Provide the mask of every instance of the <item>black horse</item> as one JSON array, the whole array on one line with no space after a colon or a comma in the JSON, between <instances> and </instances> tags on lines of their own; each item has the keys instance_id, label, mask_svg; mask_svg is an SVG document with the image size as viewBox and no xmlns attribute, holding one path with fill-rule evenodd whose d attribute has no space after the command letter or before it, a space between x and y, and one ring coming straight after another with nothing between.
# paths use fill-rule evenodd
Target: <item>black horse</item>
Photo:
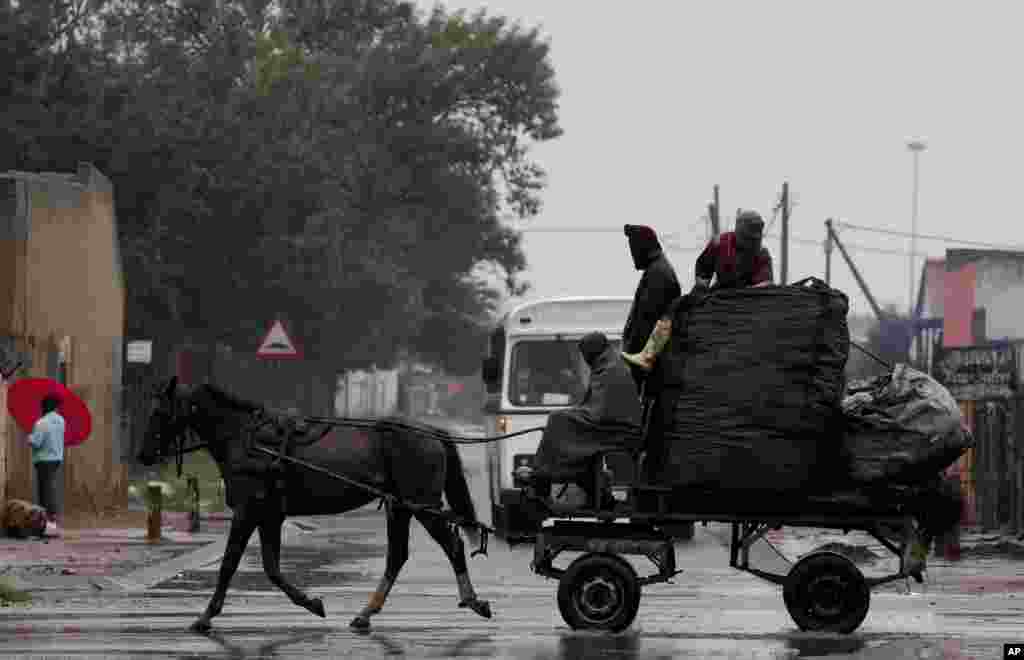
<instances>
[{"instance_id":1,"label":"black horse","mask_svg":"<svg viewBox=\"0 0 1024 660\"><path fill-rule=\"evenodd\" d=\"M194 631L208 631L213 618L221 612L230 583L254 530L259 528L264 571L269 579L296 604L321 617L326 616L321 598L312 598L285 580L280 571L281 527L287 516L340 514L365 506L376 499L376 495L305 468L276 465L273 458L251 452L251 433L256 433L260 445L279 443L282 449L291 448L290 455L378 489L410 504L440 508L443 494L454 513L466 521L476 521L475 511L456 446L428 433L404 432L383 420L364 429L337 429L318 441L309 430L283 423L260 405L245 401L209 384L187 387L172 379L158 391L138 461L149 466L184 449L185 438L191 430L217 463L225 482L227 503L234 513L216 589L204 613L191 625ZM390 503L387 508L388 545L385 574L366 605L350 624L353 628L368 630L371 617L380 611L408 556L410 519L415 516L446 554L456 575L460 607L467 607L486 619L491 617L489 602L478 598L469 577L464 546L457 528L445 520L426 512ZM478 530L468 526L463 530L474 537Z\"/></svg>"}]
</instances>

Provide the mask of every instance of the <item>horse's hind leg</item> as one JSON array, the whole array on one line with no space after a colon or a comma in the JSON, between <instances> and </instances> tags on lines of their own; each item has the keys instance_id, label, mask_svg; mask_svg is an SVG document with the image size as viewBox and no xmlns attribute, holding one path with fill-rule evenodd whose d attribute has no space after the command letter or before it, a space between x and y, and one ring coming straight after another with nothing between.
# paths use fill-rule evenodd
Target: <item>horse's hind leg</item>
<instances>
[{"instance_id":1,"label":"horse's hind leg","mask_svg":"<svg viewBox=\"0 0 1024 660\"><path fill-rule=\"evenodd\" d=\"M381 611L389 593L408 557L409 551L409 529L411 514L408 510L388 506L387 523L388 546L385 573L375 591L370 595L369 602L350 624L351 627L362 630L368 629L370 625L370 618Z\"/></svg>"},{"instance_id":2,"label":"horse's hind leg","mask_svg":"<svg viewBox=\"0 0 1024 660\"><path fill-rule=\"evenodd\" d=\"M225 551L222 560L215 592L202 615L192 624L191 629L200 632L207 632L211 627L211 620L221 613L229 585L238 567L250 538L256 527L256 523L251 507L247 506L237 507L233 518Z\"/></svg>"},{"instance_id":3,"label":"horse's hind leg","mask_svg":"<svg viewBox=\"0 0 1024 660\"><path fill-rule=\"evenodd\" d=\"M304 592L293 585L284 578L280 570L281 542L281 528L286 516L278 510L272 510L260 520L259 528L263 566L266 575L271 582L287 595L292 602L323 618L326 616L321 598L311 598Z\"/></svg>"},{"instance_id":4,"label":"horse's hind leg","mask_svg":"<svg viewBox=\"0 0 1024 660\"><path fill-rule=\"evenodd\" d=\"M489 619L493 615L488 601L478 599L469 576L464 544L456 528L443 519L429 514L420 514L416 517L426 529L432 538L441 546L449 560L455 574L458 586L459 596L459 607L468 607L481 616Z\"/></svg>"}]
</instances>

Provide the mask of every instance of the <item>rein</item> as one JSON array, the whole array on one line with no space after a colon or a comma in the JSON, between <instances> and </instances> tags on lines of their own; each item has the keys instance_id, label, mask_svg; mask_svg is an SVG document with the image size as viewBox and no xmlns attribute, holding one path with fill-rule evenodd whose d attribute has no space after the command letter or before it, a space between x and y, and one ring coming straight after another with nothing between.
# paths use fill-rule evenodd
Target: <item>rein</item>
<instances>
[{"instance_id":1,"label":"rein","mask_svg":"<svg viewBox=\"0 0 1024 660\"><path fill-rule=\"evenodd\" d=\"M175 429L174 437L175 449L175 458L178 478L181 479L183 472L183 465L184 455L198 451L207 447L206 443L201 439L186 416L179 411L179 407L184 404L176 402L172 419L172 424ZM194 441L191 446L186 442L190 439Z\"/></svg>"}]
</instances>

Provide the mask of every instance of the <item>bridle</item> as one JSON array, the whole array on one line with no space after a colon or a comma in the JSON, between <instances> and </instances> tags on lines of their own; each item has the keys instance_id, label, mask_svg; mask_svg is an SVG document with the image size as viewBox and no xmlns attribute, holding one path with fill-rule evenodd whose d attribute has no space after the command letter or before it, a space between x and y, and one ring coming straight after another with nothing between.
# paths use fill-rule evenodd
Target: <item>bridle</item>
<instances>
[{"instance_id":1,"label":"bridle","mask_svg":"<svg viewBox=\"0 0 1024 660\"><path fill-rule=\"evenodd\" d=\"M173 452L176 462L178 478L182 477L184 455L206 448L207 444L202 440L193 425L191 417L197 410L196 405L190 401L183 400L174 393L170 394L159 392L153 395L159 400L170 400L170 413L161 410L156 414L163 418L155 439L158 443L157 458L164 457L167 444L174 442ZM168 426L171 437L167 442L163 437L163 432Z\"/></svg>"}]
</instances>

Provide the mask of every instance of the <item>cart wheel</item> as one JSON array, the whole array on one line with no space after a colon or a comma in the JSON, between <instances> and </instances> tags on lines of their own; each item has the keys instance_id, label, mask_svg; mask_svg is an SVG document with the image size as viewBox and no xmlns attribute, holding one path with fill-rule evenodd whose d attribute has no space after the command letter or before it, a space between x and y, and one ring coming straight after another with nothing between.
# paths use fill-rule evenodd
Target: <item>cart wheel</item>
<instances>
[{"instance_id":1,"label":"cart wheel","mask_svg":"<svg viewBox=\"0 0 1024 660\"><path fill-rule=\"evenodd\" d=\"M857 629L866 617L870 603L870 590L862 573L850 560L836 553L828 552L817 552L801 559L789 572L783 593L784 603L793 620L802 631L827 632L848 634Z\"/></svg>"},{"instance_id":2,"label":"cart wheel","mask_svg":"<svg viewBox=\"0 0 1024 660\"><path fill-rule=\"evenodd\" d=\"M638 612L641 596L641 587L636 573L631 565L619 557L607 554L590 553L577 558L569 567L560 579L557 598L559 608L565 622L573 629L590 629L620 632L630 626Z\"/></svg>"}]
</instances>

